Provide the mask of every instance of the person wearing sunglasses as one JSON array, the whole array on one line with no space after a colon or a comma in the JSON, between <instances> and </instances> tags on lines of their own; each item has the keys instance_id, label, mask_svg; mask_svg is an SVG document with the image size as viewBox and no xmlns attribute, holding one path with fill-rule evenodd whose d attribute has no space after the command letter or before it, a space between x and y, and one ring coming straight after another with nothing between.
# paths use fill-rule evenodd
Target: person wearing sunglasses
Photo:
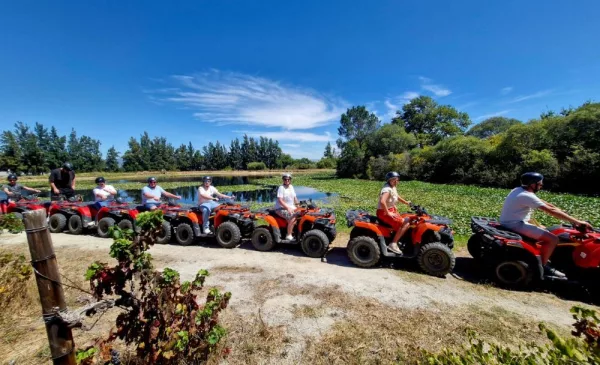
<instances>
[{"instance_id":1,"label":"person wearing sunglasses","mask_svg":"<svg viewBox=\"0 0 600 365\"><path fill-rule=\"evenodd\" d=\"M24 190L36 193L40 193L42 191L25 186L17 183L18 178L16 174L9 174L7 178L9 183L5 185L3 190L6 194L9 201L14 201L19 200L22 195L23 190Z\"/></svg>"},{"instance_id":2,"label":"person wearing sunglasses","mask_svg":"<svg viewBox=\"0 0 600 365\"><path fill-rule=\"evenodd\" d=\"M555 269L550 266L549 260L559 241L558 237L552 233L541 227L530 223L531 217L534 211L538 209L560 220L569 222L576 226L582 226L592 229L592 226L587 222L576 219L555 206L537 197L536 193L542 189L544 176L536 172L526 172L521 177L521 186L514 189L509 193L504 202L500 218L501 225L519 234L541 242L541 259L545 275L555 277L564 278L565 274Z\"/></svg>"},{"instance_id":3,"label":"person wearing sunglasses","mask_svg":"<svg viewBox=\"0 0 600 365\"><path fill-rule=\"evenodd\" d=\"M296 204L299 204L294 188L291 184L292 176L288 173L284 173L282 176L282 185L278 188L277 195L277 199L275 205L275 213L287 221L287 233L286 240L294 240L292 233L297 219L296 210Z\"/></svg>"},{"instance_id":4,"label":"person wearing sunglasses","mask_svg":"<svg viewBox=\"0 0 600 365\"><path fill-rule=\"evenodd\" d=\"M163 195L169 198L176 199L181 199L181 197L168 192L163 189L157 185L157 181L155 177L151 177L147 179L148 185L142 189L142 205L146 208L150 210L155 210L161 203L160 199Z\"/></svg>"},{"instance_id":5,"label":"person wearing sunglasses","mask_svg":"<svg viewBox=\"0 0 600 365\"><path fill-rule=\"evenodd\" d=\"M117 190L111 185L107 185L104 177L99 177L94 180L98 187L93 189L93 193L95 198L95 201L98 206L108 206L110 200L113 200L115 195L117 194Z\"/></svg>"}]
</instances>

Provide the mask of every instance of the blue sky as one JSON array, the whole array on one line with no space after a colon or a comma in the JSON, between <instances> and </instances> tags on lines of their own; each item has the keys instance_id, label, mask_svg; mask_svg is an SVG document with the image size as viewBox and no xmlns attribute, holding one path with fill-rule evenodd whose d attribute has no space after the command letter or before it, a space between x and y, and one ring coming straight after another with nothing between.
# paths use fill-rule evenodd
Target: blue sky
<instances>
[{"instance_id":1,"label":"blue sky","mask_svg":"<svg viewBox=\"0 0 600 365\"><path fill-rule=\"evenodd\" d=\"M163 1L37 1L0 1L0 130L10 129L16 120L56 126L61 134L68 134L71 128L101 140L103 152L113 145L122 153L126 150L128 138L148 131L151 136L164 136L176 146L191 141L197 149L216 139L226 143L244 133L277 138L285 151L295 157L320 158L327 140L336 140L340 114L349 106L365 104L386 122L409 99L421 93L468 112L475 123L495 114L526 120L539 116L540 112L600 99L600 49L598 45L600 0L569 2L560 0L496 1L297 1L178 1L173 5Z\"/></svg>"}]
</instances>

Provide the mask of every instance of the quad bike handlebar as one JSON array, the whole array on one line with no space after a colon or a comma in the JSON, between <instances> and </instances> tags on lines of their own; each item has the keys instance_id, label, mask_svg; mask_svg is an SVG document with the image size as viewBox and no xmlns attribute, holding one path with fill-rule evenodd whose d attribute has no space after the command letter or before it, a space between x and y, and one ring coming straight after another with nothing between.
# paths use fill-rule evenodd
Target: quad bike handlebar
<instances>
[{"instance_id":1,"label":"quad bike handlebar","mask_svg":"<svg viewBox=\"0 0 600 365\"><path fill-rule=\"evenodd\" d=\"M413 204L411 203L410 207L412 211L414 211L415 212L417 216L428 215L428 213L426 209L418 205Z\"/></svg>"}]
</instances>

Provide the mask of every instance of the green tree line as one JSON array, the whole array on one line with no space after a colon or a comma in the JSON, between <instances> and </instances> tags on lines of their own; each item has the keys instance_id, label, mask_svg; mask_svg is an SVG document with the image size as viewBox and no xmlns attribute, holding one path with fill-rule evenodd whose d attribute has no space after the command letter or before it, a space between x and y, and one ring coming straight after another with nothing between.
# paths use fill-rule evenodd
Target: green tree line
<instances>
[{"instance_id":1,"label":"green tree line","mask_svg":"<svg viewBox=\"0 0 600 365\"><path fill-rule=\"evenodd\" d=\"M563 109L559 112L544 112L540 117L527 122L501 117L495 117L485 120L469 129L472 124L468 114L458 111L450 105L440 105L430 97L421 96L406 103L390 122L383 124L375 114L370 112L363 106L356 106L349 109L341 117L337 145L341 152L336 162L338 176L378 179L382 179L387 171L396 170L405 178L438 183L455 183L502 187L513 187L518 185L519 176L525 171L538 171L546 176L545 186L553 190L594 194L600 192L600 187L597 183L600 175L600 103L587 102L577 108Z\"/></svg>"},{"instance_id":2,"label":"green tree line","mask_svg":"<svg viewBox=\"0 0 600 365\"><path fill-rule=\"evenodd\" d=\"M188 171L197 170L218 170L225 169L246 170L251 163L251 169L298 168L312 168L316 165L308 159L294 159L289 155L283 153L277 141L263 137L255 138L244 135L241 140L236 138L227 146L218 142L212 142L200 149L195 149L191 142L175 147L163 137L150 137L146 131L138 139L131 137L128 142L128 149L121 155L112 145L108 150L104 159L100 150L101 142L88 136L79 137L73 128L69 136L60 136L54 126L49 129L37 122L32 128L21 122L17 122L12 130L3 131L0 137L0 171L9 169L13 172L35 174L46 173L51 169L61 166L66 161L71 162L76 170L81 172L100 171L114 172L119 171L170 170Z\"/></svg>"}]
</instances>

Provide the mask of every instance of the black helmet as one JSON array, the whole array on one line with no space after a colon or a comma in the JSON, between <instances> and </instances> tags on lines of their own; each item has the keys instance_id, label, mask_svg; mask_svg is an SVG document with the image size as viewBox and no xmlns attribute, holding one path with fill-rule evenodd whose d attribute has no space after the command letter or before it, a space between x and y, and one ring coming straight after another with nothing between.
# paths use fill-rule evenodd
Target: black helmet
<instances>
[{"instance_id":1,"label":"black helmet","mask_svg":"<svg viewBox=\"0 0 600 365\"><path fill-rule=\"evenodd\" d=\"M157 181L155 177L149 177L147 180L148 183L152 182L156 182Z\"/></svg>"},{"instance_id":2,"label":"black helmet","mask_svg":"<svg viewBox=\"0 0 600 365\"><path fill-rule=\"evenodd\" d=\"M521 185L523 186L527 186L541 182L544 178L542 174L535 172L526 172L528 173L524 173L521 177Z\"/></svg>"},{"instance_id":3,"label":"black helmet","mask_svg":"<svg viewBox=\"0 0 600 365\"><path fill-rule=\"evenodd\" d=\"M18 176L16 174L12 173L7 176L7 180L18 180Z\"/></svg>"},{"instance_id":4,"label":"black helmet","mask_svg":"<svg viewBox=\"0 0 600 365\"><path fill-rule=\"evenodd\" d=\"M283 173L282 175L282 179L283 179L287 178L292 179L292 175L289 173Z\"/></svg>"},{"instance_id":5,"label":"black helmet","mask_svg":"<svg viewBox=\"0 0 600 365\"><path fill-rule=\"evenodd\" d=\"M62 168L68 171L72 171L73 169L73 165L71 163L67 162L65 162L62 166Z\"/></svg>"},{"instance_id":6,"label":"black helmet","mask_svg":"<svg viewBox=\"0 0 600 365\"><path fill-rule=\"evenodd\" d=\"M394 171L390 172L388 172L385 177L386 182L388 182L393 178L400 178L400 174Z\"/></svg>"},{"instance_id":7,"label":"black helmet","mask_svg":"<svg viewBox=\"0 0 600 365\"><path fill-rule=\"evenodd\" d=\"M203 179L203 183L208 181L212 181L212 180L211 176L204 176Z\"/></svg>"},{"instance_id":8,"label":"black helmet","mask_svg":"<svg viewBox=\"0 0 600 365\"><path fill-rule=\"evenodd\" d=\"M105 183L105 178L103 177L99 177L95 179L95 183L97 184L101 183Z\"/></svg>"}]
</instances>

